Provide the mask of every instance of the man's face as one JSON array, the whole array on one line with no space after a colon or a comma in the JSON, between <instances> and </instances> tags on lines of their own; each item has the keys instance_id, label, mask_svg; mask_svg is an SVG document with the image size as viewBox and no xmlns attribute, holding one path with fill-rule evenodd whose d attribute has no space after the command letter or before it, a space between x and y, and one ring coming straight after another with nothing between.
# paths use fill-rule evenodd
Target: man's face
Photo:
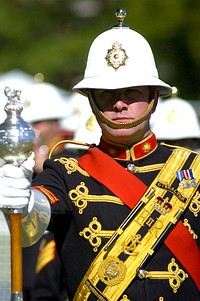
<instances>
[{"instance_id":1,"label":"man's face","mask_svg":"<svg viewBox=\"0 0 200 301\"><path fill-rule=\"evenodd\" d=\"M103 90L101 89L93 90L93 97L96 103L100 109L105 115L109 119L115 122L122 123L127 122L131 122L138 118L146 112L149 102L150 95L150 91L149 87L132 87L130 88L119 89L113 90ZM149 131L149 119L144 120L142 123L137 126L133 127L129 129L114 129L110 127L101 121L97 115L97 119L102 129L103 135L108 139L116 142L125 144L130 145L135 142L137 142L146 137Z\"/></svg>"}]
</instances>

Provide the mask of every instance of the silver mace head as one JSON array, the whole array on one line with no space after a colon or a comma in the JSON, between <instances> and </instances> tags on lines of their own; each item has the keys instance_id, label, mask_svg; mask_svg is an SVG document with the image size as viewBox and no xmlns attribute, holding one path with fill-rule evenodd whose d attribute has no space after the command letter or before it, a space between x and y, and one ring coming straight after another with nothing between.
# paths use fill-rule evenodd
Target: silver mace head
<instances>
[{"instance_id":1,"label":"silver mace head","mask_svg":"<svg viewBox=\"0 0 200 301\"><path fill-rule=\"evenodd\" d=\"M12 90L8 87L4 88L4 92L8 99L4 109L7 115L7 116L3 123L0 124L0 158L4 160L8 163L12 163L16 165L20 165L32 152L35 139L35 134L33 129L30 124L23 120L20 115L23 109L23 107L20 101L20 97L21 91L19 90Z\"/></svg>"}]
</instances>

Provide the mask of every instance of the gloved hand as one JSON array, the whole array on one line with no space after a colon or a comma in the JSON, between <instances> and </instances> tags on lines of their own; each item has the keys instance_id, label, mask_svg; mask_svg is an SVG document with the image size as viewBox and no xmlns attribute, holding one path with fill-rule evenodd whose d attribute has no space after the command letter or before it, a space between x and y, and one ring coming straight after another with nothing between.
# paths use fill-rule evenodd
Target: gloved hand
<instances>
[{"instance_id":1,"label":"gloved hand","mask_svg":"<svg viewBox=\"0 0 200 301\"><path fill-rule=\"evenodd\" d=\"M18 209L26 207L28 205L31 193L31 186L33 170L34 164L35 164L34 159L34 153L32 153L20 166L16 166L12 164L8 164L2 159L0 159L0 209L8 208L13 209Z\"/></svg>"}]
</instances>

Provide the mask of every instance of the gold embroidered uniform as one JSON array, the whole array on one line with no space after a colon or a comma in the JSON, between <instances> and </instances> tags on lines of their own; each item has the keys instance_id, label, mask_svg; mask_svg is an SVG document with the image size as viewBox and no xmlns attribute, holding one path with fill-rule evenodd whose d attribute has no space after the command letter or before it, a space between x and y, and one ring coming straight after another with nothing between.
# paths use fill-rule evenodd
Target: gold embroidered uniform
<instances>
[{"instance_id":1,"label":"gold embroidered uniform","mask_svg":"<svg viewBox=\"0 0 200 301\"><path fill-rule=\"evenodd\" d=\"M125 257L134 253L134 247L139 244L144 231L150 231L153 224L150 219L146 222L136 236L125 245L119 259L106 258L97 266L99 280L94 284L87 278L85 282L87 289L90 293L85 299L78 298L76 293L84 276L97 255L130 213L131 209L109 189L99 181L90 176L88 172L79 166L77 159L62 157L53 158L45 162L43 172L33 181L33 186L44 191L46 189L52 193L50 199L52 214L49 230L54 233L58 251L65 271L69 300L113 300L104 297L103 292L106 286L116 288L120 287L126 273ZM124 300L137 301L160 301L191 300L196 301L200 299L200 294L196 283L190 274L170 249L162 242L151 255L125 290L118 299L120 301ZM174 147L163 145L158 145L152 134L148 138L133 146L129 149L119 145L112 145L102 139L99 147L125 169L129 170L148 187L149 187L158 174L173 151ZM199 250L200 243L199 236L200 223L199 219L200 201L199 189L196 191L187 208L181 217L185 229L191 236ZM182 170L188 170L192 161L197 154L193 154L189 158L188 166L184 165ZM169 195L173 189L173 184L164 183ZM117 176L112 173L111 167L107 166L111 179ZM157 210L151 218L156 220L158 216ZM188 256L188 249L183 249L182 252ZM175 177L177 183L182 180ZM138 187L130 187L135 191ZM158 198L158 204L163 200ZM165 172L170 173L170 168ZM118 272L120 277L115 276ZM192 254L192 248L189 253Z\"/></svg>"}]
</instances>

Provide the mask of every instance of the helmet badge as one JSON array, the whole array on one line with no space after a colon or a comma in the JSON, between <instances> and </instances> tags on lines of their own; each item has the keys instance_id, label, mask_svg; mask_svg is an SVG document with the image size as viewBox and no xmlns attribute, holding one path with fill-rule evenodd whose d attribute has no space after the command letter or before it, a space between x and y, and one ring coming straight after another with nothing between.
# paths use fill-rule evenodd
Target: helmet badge
<instances>
[{"instance_id":1,"label":"helmet badge","mask_svg":"<svg viewBox=\"0 0 200 301\"><path fill-rule=\"evenodd\" d=\"M116 70L121 66L125 65L125 63L128 58L127 54L126 56L126 52L123 48L122 50L122 44L118 43L120 42L116 42L112 44L112 49L109 49L105 58L107 62L108 66L110 66L114 68Z\"/></svg>"}]
</instances>

